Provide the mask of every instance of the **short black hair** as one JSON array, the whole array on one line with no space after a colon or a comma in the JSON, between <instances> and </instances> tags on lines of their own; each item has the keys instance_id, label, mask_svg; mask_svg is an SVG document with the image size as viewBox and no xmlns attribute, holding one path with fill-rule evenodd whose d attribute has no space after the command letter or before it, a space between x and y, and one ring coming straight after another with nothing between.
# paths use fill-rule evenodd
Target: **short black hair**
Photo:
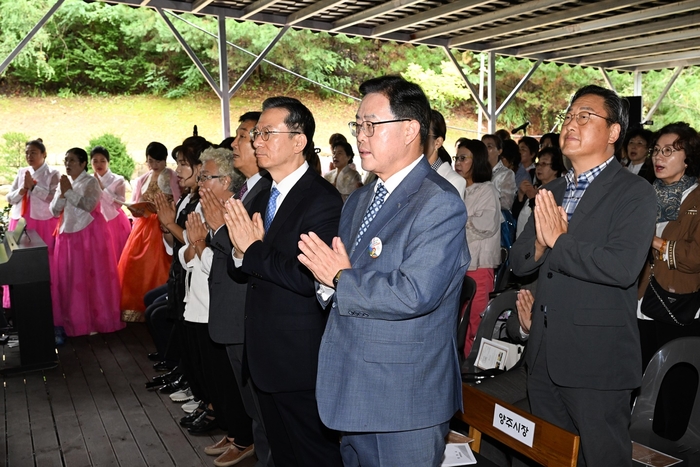
<instances>
[{"instance_id":1,"label":"short black hair","mask_svg":"<svg viewBox=\"0 0 700 467\"><path fill-rule=\"evenodd\" d=\"M343 134L339 133L335 133L330 136L329 140L329 144L332 148L338 143L342 142L346 142L347 144L347 139Z\"/></svg>"},{"instance_id":2,"label":"short black hair","mask_svg":"<svg viewBox=\"0 0 700 467\"><path fill-rule=\"evenodd\" d=\"M408 119L418 121L420 126L420 140L421 146L425 144L429 131L431 118L430 105L427 97L419 85L412 83L397 75L387 75L380 77L371 79L364 82L360 85L359 90L363 97L372 93L379 93L385 96L389 100L390 110L396 119Z\"/></svg>"},{"instance_id":3,"label":"short black hair","mask_svg":"<svg viewBox=\"0 0 700 467\"><path fill-rule=\"evenodd\" d=\"M484 138L488 138L492 139L495 143L498 150L502 150L503 148L503 141L500 136L499 136L495 134L486 134L481 137L481 141L483 142Z\"/></svg>"},{"instance_id":4,"label":"short black hair","mask_svg":"<svg viewBox=\"0 0 700 467\"><path fill-rule=\"evenodd\" d=\"M221 141L218 146L218 147L222 148L231 149L231 145L235 138L234 136L229 136Z\"/></svg>"},{"instance_id":5,"label":"short black hair","mask_svg":"<svg viewBox=\"0 0 700 467\"><path fill-rule=\"evenodd\" d=\"M348 164L352 163L354 155L354 152L351 144L350 144L346 141L342 141L340 142L336 142L333 146L332 148L334 149L337 147L341 147L344 151L349 159Z\"/></svg>"},{"instance_id":6,"label":"short black hair","mask_svg":"<svg viewBox=\"0 0 700 467\"><path fill-rule=\"evenodd\" d=\"M101 146L95 146L90 152L90 159L92 159L96 154L100 154L104 156L109 163L110 161L110 156L109 152L105 147Z\"/></svg>"},{"instance_id":7,"label":"short black hair","mask_svg":"<svg viewBox=\"0 0 700 467\"><path fill-rule=\"evenodd\" d=\"M667 134L675 134L679 137L673 142L673 147L678 150L684 150L686 154L684 162L687 166L685 174L690 176L697 177L700 173L700 137L695 129L685 122L674 122L663 127L655 133L655 138L654 145L661 136Z\"/></svg>"},{"instance_id":8,"label":"short black hair","mask_svg":"<svg viewBox=\"0 0 700 467\"><path fill-rule=\"evenodd\" d=\"M303 150L303 155L307 161L312 160L316 156L313 138L315 131L315 121L313 115L309 109L297 99L284 96L267 98L263 103L263 111L275 108L281 108L287 111L289 115L283 120L289 131L299 131L305 135L307 139L307 143ZM289 135L291 139L294 135Z\"/></svg>"},{"instance_id":9,"label":"short black hair","mask_svg":"<svg viewBox=\"0 0 700 467\"><path fill-rule=\"evenodd\" d=\"M587 95L595 95L603 98L605 111L608 115L606 120L609 126L615 123L620 124L620 133L618 138L615 143L615 153L619 152L623 144L629 121L629 104L624 100L614 91L595 85L587 85L577 91L570 100L569 108L580 98Z\"/></svg>"},{"instance_id":10,"label":"short black hair","mask_svg":"<svg viewBox=\"0 0 700 467\"><path fill-rule=\"evenodd\" d=\"M557 177L562 176L567 170L564 164L562 155L561 151L557 148L553 147L545 147L538 152L535 159L539 160L542 156L549 155L551 159L551 169L557 172Z\"/></svg>"},{"instance_id":11,"label":"short black hair","mask_svg":"<svg viewBox=\"0 0 700 467\"><path fill-rule=\"evenodd\" d=\"M81 164L85 162L85 166L84 170L87 171L88 169L88 155L86 151L82 148L75 147L70 149L66 152L66 154L70 153L76 156Z\"/></svg>"},{"instance_id":12,"label":"short black hair","mask_svg":"<svg viewBox=\"0 0 700 467\"><path fill-rule=\"evenodd\" d=\"M249 111L240 116L239 121L238 119L239 123L241 123L247 121L258 121L260 117L261 113L260 111Z\"/></svg>"},{"instance_id":13,"label":"short black hair","mask_svg":"<svg viewBox=\"0 0 700 467\"><path fill-rule=\"evenodd\" d=\"M552 144L552 146L559 148L560 147L559 142L559 136L561 136L557 133L547 133L543 135L542 136L539 141L539 143L541 146L546 139L550 140Z\"/></svg>"},{"instance_id":14,"label":"short black hair","mask_svg":"<svg viewBox=\"0 0 700 467\"><path fill-rule=\"evenodd\" d=\"M46 152L46 148L41 138L36 138L38 139L27 141L24 146L33 146L40 150L40 152L45 154Z\"/></svg>"},{"instance_id":15,"label":"short black hair","mask_svg":"<svg viewBox=\"0 0 700 467\"><path fill-rule=\"evenodd\" d=\"M474 139L460 138L458 145L458 149L463 147L469 150L473 156L472 161L471 178L474 183L483 183L492 179L492 168L488 159L488 151L485 144L481 141Z\"/></svg>"},{"instance_id":16,"label":"short black hair","mask_svg":"<svg viewBox=\"0 0 700 467\"><path fill-rule=\"evenodd\" d=\"M158 142L152 142L147 145L146 152L147 157L149 156L154 159L160 161L165 161L168 155L168 151L166 147L162 143Z\"/></svg>"},{"instance_id":17,"label":"short black hair","mask_svg":"<svg viewBox=\"0 0 700 467\"><path fill-rule=\"evenodd\" d=\"M642 127L637 126L637 127L630 129L627 134L625 140L625 144L628 144L631 139L638 136L646 141L648 148L652 146L654 142L654 136L653 132Z\"/></svg>"},{"instance_id":18,"label":"short black hair","mask_svg":"<svg viewBox=\"0 0 700 467\"><path fill-rule=\"evenodd\" d=\"M506 160L512 166L514 171L518 171L517 170L521 162L521 157L518 146L518 143L511 139L509 139L503 142L503 149L501 154L501 158Z\"/></svg>"},{"instance_id":19,"label":"short black hair","mask_svg":"<svg viewBox=\"0 0 700 467\"><path fill-rule=\"evenodd\" d=\"M525 144L528 148L533 157L536 155L539 149L539 143L535 138L528 136L524 136L518 140L518 145L521 143Z\"/></svg>"}]
</instances>

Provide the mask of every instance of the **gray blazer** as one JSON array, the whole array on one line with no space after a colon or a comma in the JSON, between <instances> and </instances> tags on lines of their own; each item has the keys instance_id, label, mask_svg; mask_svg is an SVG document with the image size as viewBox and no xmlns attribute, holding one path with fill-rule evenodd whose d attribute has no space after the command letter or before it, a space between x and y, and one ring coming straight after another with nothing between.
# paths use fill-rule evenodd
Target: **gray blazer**
<instances>
[{"instance_id":1,"label":"gray blazer","mask_svg":"<svg viewBox=\"0 0 700 467\"><path fill-rule=\"evenodd\" d=\"M229 275L227 271L227 264L231 257L232 247L225 223L214 235L210 240L208 246L213 250L213 256L209 279L210 304L209 309L209 322L208 327L210 336L213 341L222 344L240 344L244 343L245 311L245 304L247 284L235 282ZM245 208L250 212L253 200L258 193L270 190L271 182L269 175L264 175L253 187L245 197L243 203Z\"/></svg>"},{"instance_id":2,"label":"gray blazer","mask_svg":"<svg viewBox=\"0 0 700 467\"><path fill-rule=\"evenodd\" d=\"M320 349L316 393L320 416L325 425L334 429L353 432L381 432L417 429L436 425L450 419L461 406L461 380L456 349L456 319L461 284L470 259L465 239L466 209L454 187L430 167L424 158L388 198L355 250L351 251L366 210L374 195L374 184L359 189L348 198L341 216L339 234L351 257L352 268L343 272L334 295ZM378 256L371 257L367 249L374 238L381 239L382 249Z\"/></svg>"},{"instance_id":3,"label":"gray blazer","mask_svg":"<svg viewBox=\"0 0 700 467\"><path fill-rule=\"evenodd\" d=\"M568 233L561 235L552 249L548 249L538 261L534 260L535 229L533 215L512 248L510 257L513 270L517 275L527 275L539 269L539 274L526 361L532 369L545 333L548 370L553 382L562 386L610 390L633 389L641 384L641 353L636 317L637 297L637 278L643 266L655 230L656 200L651 184L623 169L615 159L591 184L580 201L568 227ZM562 177L547 185L560 206L565 193L566 180Z\"/></svg>"}]
</instances>

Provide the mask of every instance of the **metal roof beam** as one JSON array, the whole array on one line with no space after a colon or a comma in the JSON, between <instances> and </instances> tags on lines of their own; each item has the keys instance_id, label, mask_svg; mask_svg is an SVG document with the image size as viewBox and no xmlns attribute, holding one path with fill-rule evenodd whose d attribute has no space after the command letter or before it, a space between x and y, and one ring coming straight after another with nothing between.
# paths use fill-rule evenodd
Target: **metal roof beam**
<instances>
[{"instance_id":1,"label":"metal roof beam","mask_svg":"<svg viewBox=\"0 0 700 467\"><path fill-rule=\"evenodd\" d=\"M647 65L657 64L657 66L652 69L670 68L679 65L671 65L674 61L693 60L700 59L700 50L694 50L677 53L669 54L663 54L632 59L609 62L600 65L606 68L625 69L633 68L637 71L641 71L635 68Z\"/></svg>"},{"instance_id":2,"label":"metal roof beam","mask_svg":"<svg viewBox=\"0 0 700 467\"><path fill-rule=\"evenodd\" d=\"M513 89L496 111L496 116L500 115L506 107L514 98L531 77L541 64L543 60L538 60L531 68L521 80Z\"/></svg>"},{"instance_id":3,"label":"metal roof beam","mask_svg":"<svg viewBox=\"0 0 700 467\"><path fill-rule=\"evenodd\" d=\"M240 17L241 20L249 19L254 15L261 12L267 8L273 5L280 0L257 0L244 8L243 13Z\"/></svg>"},{"instance_id":4,"label":"metal roof beam","mask_svg":"<svg viewBox=\"0 0 700 467\"><path fill-rule=\"evenodd\" d=\"M479 94L477 90L472 83L470 83L461 66L453 55L448 47L444 45L443 49L446 54L450 59L459 73L468 89L472 97L489 120L491 119L491 114L488 109L485 103L479 98Z\"/></svg>"},{"instance_id":5,"label":"metal roof beam","mask_svg":"<svg viewBox=\"0 0 700 467\"><path fill-rule=\"evenodd\" d=\"M657 64L647 65L642 65L627 69L623 67L620 68L621 71L637 71L644 72L656 70L672 68L679 67L696 66L700 66L700 58L695 59L679 60L668 61L661 66Z\"/></svg>"},{"instance_id":6,"label":"metal roof beam","mask_svg":"<svg viewBox=\"0 0 700 467\"><path fill-rule=\"evenodd\" d=\"M599 67L600 72L601 70L602 75L608 86L611 90L616 91L612 82L607 72L603 67Z\"/></svg>"},{"instance_id":7,"label":"metal roof beam","mask_svg":"<svg viewBox=\"0 0 700 467\"><path fill-rule=\"evenodd\" d=\"M451 39L449 44L453 47L460 46L470 43L480 42L503 35L510 34L535 28L539 28L564 21L569 21L574 19L616 10L638 4L645 0L629 0L623 2L619 0L607 0L587 5L537 17L515 23L487 29L483 31L458 36Z\"/></svg>"},{"instance_id":8,"label":"metal roof beam","mask_svg":"<svg viewBox=\"0 0 700 467\"><path fill-rule=\"evenodd\" d=\"M422 40L446 34L452 33L457 30L483 25L525 14L535 11L566 3L566 1L558 0L537 0L525 2L506 8L500 9L487 13L473 16L468 18L432 28L420 31L412 35L414 40Z\"/></svg>"},{"instance_id":9,"label":"metal roof beam","mask_svg":"<svg viewBox=\"0 0 700 467\"><path fill-rule=\"evenodd\" d=\"M374 28L373 35L375 37L382 36L398 30L413 26L426 21L434 20L441 17L460 12L461 11L482 6L490 2L482 0L458 0L458 1L412 15Z\"/></svg>"},{"instance_id":10,"label":"metal roof beam","mask_svg":"<svg viewBox=\"0 0 700 467\"><path fill-rule=\"evenodd\" d=\"M684 30L672 32L644 37L639 37L625 40L617 41L613 43L607 42L600 44L591 46L587 46L554 53L548 55L552 60L571 59L590 56L607 52L612 49L619 50L633 49L637 48L665 43L681 41L700 37L700 28L689 28ZM585 57L582 61L586 61Z\"/></svg>"},{"instance_id":11,"label":"metal roof beam","mask_svg":"<svg viewBox=\"0 0 700 467\"><path fill-rule=\"evenodd\" d=\"M526 45L535 42L557 39L561 37L593 31L597 31L606 28L618 27L623 24L657 19L663 16L686 13L690 11L700 9L700 0L687 0L685 1L657 7L643 9L636 11L612 16L592 21L579 23L545 31L511 38L487 44L488 49L495 50Z\"/></svg>"},{"instance_id":12,"label":"metal roof beam","mask_svg":"<svg viewBox=\"0 0 700 467\"><path fill-rule=\"evenodd\" d=\"M323 1L316 2L290 15L287 20L287 26L292 26L313 16L336 6L343 4L346 0L321 0Z\"/></svg>"},{"instance_id":13,"label":"metal roof beam","mask_svg":"<svg viewBox=\"0 0 700 467\"><path fill-rule=\"evenodd\" d=\"M675 69L674 73L649 111L645 117L643 121L647 122L650 120L662 101L666 96L668 92L677 79L683 71L684 67L680 66Z\"/></svg>"},{"instance_id":14,"label":"metal roof beam","mask_svg":"<svg viewBox=\"0 0 700 467\"><path fill-rule=\"evenodd\" d=\"M213 1L214 0L195 0L192 4L192 8L191 13L195 14L200 12L201 10L210 5Z\"/></svg>"},{"instance_id":15,"label":"metal roof beam","mask_svg":"<svg viewBox=\"0 0 700 467\"><path fill-rule=\"evenodd\" d=\"M329 32L337 32L354 25L365 22L386 14L421 2L423 0L392 0L382 4L351 15L335 22Z\"/></svg>"},{"instance_id":16,"label":"metal roof beam","mask_svg":"<svg viewBox=\"0 0 700 467\"><path fill-rule=\"evenodd\" d=\"M582 58L577 62L581 65L585 66L593 64L640 57L669 52L679 52L685 50L697 49L700 44L697 39L691 39L691 40L671 42L662 42L652 46L631 48L605 53L587 56ZM696 38L700 37L700 28L693 30ZM700 56L700 50L697 50L698 56Z\"/></svg>"}]
</instances>

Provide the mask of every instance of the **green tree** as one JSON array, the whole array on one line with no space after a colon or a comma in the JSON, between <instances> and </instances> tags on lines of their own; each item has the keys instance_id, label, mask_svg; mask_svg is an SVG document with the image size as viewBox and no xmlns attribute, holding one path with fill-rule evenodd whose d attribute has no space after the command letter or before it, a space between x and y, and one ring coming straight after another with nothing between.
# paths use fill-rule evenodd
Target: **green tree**
<instances>
[{"instance_id":1,"label":"green tree","mask_svg":"<svg viewBox=\"0 0 700 467\"><path fill-rule=\"evenodd\" d=\"M25 134L17 132L9 132L2 135L4 142L0 147L0 176L3 180L3 183L11 181L19 168L26 164L24 156L26 142L30 140L29 136Z\"/></svg>"},{"instance_id":2,"label":"green tree","mask_svg":"<svg viewBox=\"0 0 700 467\"><path fill-rule=\"evenodd\" d=\"M127 153L127 149L125 145L119 137L110 133L106 133L96 138L91 139L85 149L89 153L96 146L101 146L107 149L110 155L110 170L114 173L122 176L129 182L135 169L135 163L132 157Z\"/></svg>"}]
</instances>

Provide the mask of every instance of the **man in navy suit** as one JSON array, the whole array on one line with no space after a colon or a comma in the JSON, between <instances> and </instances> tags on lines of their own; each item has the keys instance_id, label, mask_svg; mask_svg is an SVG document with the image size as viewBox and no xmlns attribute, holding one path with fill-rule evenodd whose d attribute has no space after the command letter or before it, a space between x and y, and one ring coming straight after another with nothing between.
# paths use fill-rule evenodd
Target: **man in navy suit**
<instances>
[{"instance_id":1,"label":"man in navy suit","mask_svg":"<svg viewBox=\"0 0 700 467\"><path fill-rule=\"evenodd\" d=\"M321 240L330 243L338 228L342 200L337 190L305 162L314 152L313 138L315 123L311 112L295 98L275 97L264 101L261 116L251 134L259 167L268 171L273 180L271 190L261 193L252 200L250 217L240 200L227 201L226 222L234 249L234 267L230 272L237 281L247 281L245 312L245 350L249 371L257 392L264 423L276 467L337 466L341 464L338 435L324 426L319 418L315 394L315 387L319 346L328 315L316 300L314 276L297 259L299 238L302 233L317 232Z\"/></svg>"},{"instance_id":2,"label":"man in navy suit","mask_svg":"<svg viewBox=\"0 0 700 467\"><path fill-rule=\"evenodd\" d=\"M621 147L628 121L627 108L614 91L590 85L576 92L567 111L560 137L562 152L571 160L573 167L566 176L557 179L538 191L534 212L512 249L510 257L514 272L522 276L539 271L526 361L528 366L528 393L533 414L581 436L578 466L603 467L631 466L632 447L629 433L631 392L641 384L641 350L636 316L637 304L637 282L654 234L656 200L653 189L645 180L623 169L613 155Z\"/></svg>"},{"instance_id":3,"label":"man in navy suit","mask_svg":"<svg viewBox=\"0 0 700 467\"><path fill-rule=\"evenodd\" d=\"M326 426L343 432L341 452L345 466L440 466L450 418L461 408L461 381L456 348L456 325L460 288L470 260L466 242L466 209L458 193L449 182L433 170L422 153L430 122L430 104L420 87L394 75L369 80L359 87L363 98L351 129L356 138L363 169L376 173L378 181L353 193L346 202L332 250L315 232L301 236L299 260L312 271L320 284L319 299L333 303L321 345L316 391L320 415Z\"/></svg>"}]
</instances>

